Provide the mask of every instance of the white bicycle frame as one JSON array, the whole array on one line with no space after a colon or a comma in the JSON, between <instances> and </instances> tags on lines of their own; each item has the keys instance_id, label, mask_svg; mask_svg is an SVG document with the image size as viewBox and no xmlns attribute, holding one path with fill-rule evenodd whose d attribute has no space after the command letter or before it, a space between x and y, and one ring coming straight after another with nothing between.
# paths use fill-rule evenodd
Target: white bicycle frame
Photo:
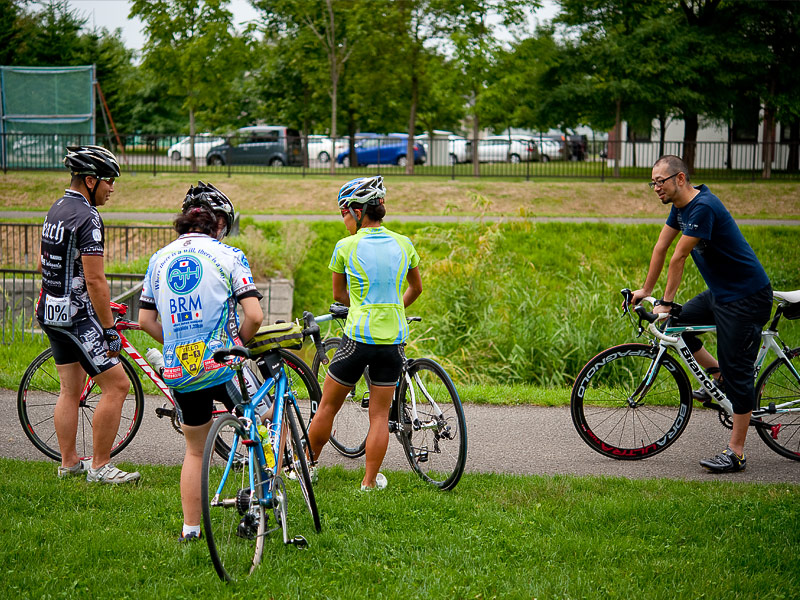
<instances>
[{"instance_id":1,"label":"white bicycle frame","mask_svg":"<svg viewBox=\"0 0 800 600\"><path fill-rule=\"evenodd\" d=\"M716 326L685 326L667 327L664 332L660 331L654 322L648 325L649 332L660 341L658 354L645 377L648 387L655 376L656 367L669 346L674 348L678 355L697 381L706 389L729 416L734 414L731 402L720 388L716 384L713 378L708 376L697 362L683 339L681 335L668 335L686 332L700 333L716 331ZM800 375L787 357L782 348L775 340L778 331L768 328L761 332L761 345L754 366L756 381L767 354L771 349L787 366L800 383ZM776 412L800 412L800 398L771 407L769 411L765 409L753 411L753 417ZM669 313L661 313L658 321L668 319ZM647 297L642 300L652 303L656 302L654 297Z\"/></svg>"}]
</instances>

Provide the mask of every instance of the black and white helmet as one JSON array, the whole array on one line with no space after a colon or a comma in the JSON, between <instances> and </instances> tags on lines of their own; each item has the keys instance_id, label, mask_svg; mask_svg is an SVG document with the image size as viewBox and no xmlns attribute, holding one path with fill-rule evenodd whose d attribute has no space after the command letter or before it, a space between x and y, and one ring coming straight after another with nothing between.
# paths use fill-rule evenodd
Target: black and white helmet
<instances>
[{"instance_id":1,"label":"black and white helmet","mask_svg":"<svg viewBox=\"0 0 800 600\"><path fill-rule=\"evenodd\" d=\"M66 155L63 162L73 175L90 175L96 177L104 177L115 178L120 176L120 170L118 162L114 154L102 146L89 145L83 146L68 146Z\"/></svg>"},{"instance_id":2,"label":"black and white helmet","mask_svg":"<svg viewBox=\"0 0 800 600\"><path fill-rule=\"evenodd\" d=\"M224 235L228 235L233 225L235 214L234 206L227 196L211 184L207 184L199 180L197 186L190 186L183 203L182 210L184 214L193 207L204 207L216 214L222 214L226 220L226 230Z\"/></svg>"},{"instance_id":3,"label":"black and white helmet","mask_svg":"<svg viewBox=\"0 0 800 600\"><path fill-rule=\"evenodd\" d=\"M338 195L338 205L340 210L350 208L351 205L357 205L372 204L376 205L381 204L386 193L386 190L383 183L383 176L377 176L356 178L348 182L342 186Z\"/></svg>"}]
</instances>

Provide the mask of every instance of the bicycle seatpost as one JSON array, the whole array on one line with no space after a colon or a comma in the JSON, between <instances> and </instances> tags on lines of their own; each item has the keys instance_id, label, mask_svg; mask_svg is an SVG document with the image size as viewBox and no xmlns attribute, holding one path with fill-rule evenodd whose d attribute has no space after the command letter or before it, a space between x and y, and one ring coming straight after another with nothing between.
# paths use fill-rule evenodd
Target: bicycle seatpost
<instances>
[{"instance_id":1,"label":"bicycle seatpost","mask_svg":"<svg viewBox=\"0 0 800 600\"><path fill-rule=\"evenodd\" d=\"M234 346L229 348L225 348L215 351L212 357L215 362L222 365L226 365L233 369L237 374L240 389L243 399L244 404L249 403L250 399L243 373L243 361L231 362L233 358L250 359L250 353L247 348L240 346Z\"/></svg>"}]
</instances>

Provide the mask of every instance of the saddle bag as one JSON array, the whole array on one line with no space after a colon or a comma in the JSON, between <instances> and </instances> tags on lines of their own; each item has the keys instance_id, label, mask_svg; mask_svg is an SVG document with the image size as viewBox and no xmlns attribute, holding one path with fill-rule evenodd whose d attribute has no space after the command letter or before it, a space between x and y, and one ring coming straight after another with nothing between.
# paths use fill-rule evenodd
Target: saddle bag
<instances>
[{"instance_id":1,"label":"saddle bag","mask_svg":"<svg viewBox=\"0 0 800 600\"><path fill-rule=\"evenodd\" d=\"M793 320L800 319L800 302L792 304L784 304L783 309L782 315L789 320Z\"/></svg>"},{"instance_id":2,"label":"saddle bag","mask_svg":"<svg viewBox=\"0 0 800 600\"><path fill-rule=\"evenodd\" d=\"M304 338L302 325L297 321L285 323L277 323L272 325L262 326L247 345L252 355L258 355L278 348L297 349L302 348Z\"/></svg>"}]
</instances>

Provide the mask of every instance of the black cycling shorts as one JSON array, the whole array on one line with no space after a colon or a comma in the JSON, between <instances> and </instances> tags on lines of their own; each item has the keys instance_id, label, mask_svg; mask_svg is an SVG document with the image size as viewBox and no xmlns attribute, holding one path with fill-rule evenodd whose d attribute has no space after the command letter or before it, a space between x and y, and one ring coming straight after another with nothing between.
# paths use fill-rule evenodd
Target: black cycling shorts
<instances>
[{"instance_id":1,"label":"black cycling shorts","mask_svg":"<svg viewBox=\"0 0 800 600\"><path fill-rule=\"evenodd\" d=\"M40 323L41 328L48 337L56 365L65 365L79 362L85 371L93 378L120 363L119 357L110 358L105 355L109 349L104 337L104 333L100 323L93 318L77 321L72 326L65 328L48 326Z\"/></svg>"},{"instance_id":2,"label":"black cycling shorts","mask_svg":"<svg viewBox=\"0 0 800 600\"><path fill-rule=\"evenodd\" d=\"M198 390L186 392L182 392L178 390L171 390L176 403L180 422L189 426L202 426L211 421L214 401L222 403L227 411L231 411L235 405L242 402L242 396L233 378L229 382Z\"/></svg>"},{"instance_id":3,"label":"black cycling shorts","mask_svg":"<svg viewBox=\"0 0 800 600\"><path fill-rule=\"evenodd\" d=\"M372 385L387 387L394 387L399 379L405 359L403 348L403 344L377 345L358 342L344 336L329 366L328 373L335 381L346 386L354 386L362 376L365 369L369 366L369 377Z\"/></svg>"}]
</instances>

